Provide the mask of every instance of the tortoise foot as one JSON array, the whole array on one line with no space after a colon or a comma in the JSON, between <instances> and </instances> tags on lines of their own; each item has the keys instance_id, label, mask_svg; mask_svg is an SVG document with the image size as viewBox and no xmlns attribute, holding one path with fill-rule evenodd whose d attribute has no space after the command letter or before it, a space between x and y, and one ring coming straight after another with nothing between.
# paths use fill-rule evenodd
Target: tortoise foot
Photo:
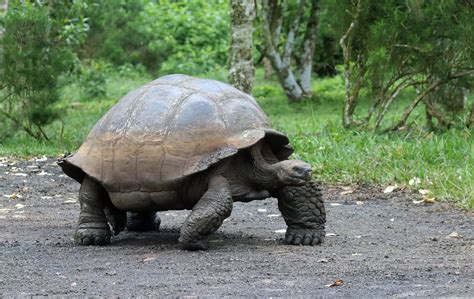
<instances>
[{"instance_id":1,"label":"tortoise foot","mask_svg":"<svg viewBox=\"0 0 474 299\"><path fill-rule=\"evenodd\" d=\"M84 228L79 227L76 231L74 238L76 244L86 246L93 245L97 245L101 246L106 245L110 243L111 233L109 227L105 228L83 227Z\"/></svg>"},{"instance_id":2,"label":"tortoise foot","mask_svg":"<svg viewBox=\"0 0 474 299\"><path fill-rule=\"evenodd\" d=\"M204 240L190 241L183 241L180 237L179 242L180 242L183 249L191 251L206 250L208 249L209 245L207 240L203 239Z\"/></svg>"},{"instance_id":3,"label":"tortoise foot","mask_svg":"<svg viewBox=\"0 0 474 299\"><path fill-rule=\"evenodd\" d=\"M285 239L285 243L293 245L308 245L312 246L324 243L325 233L324 229L320 229L298 228L288 228L286 234Z\"/></svg>"},{"instance_id":4,"label":"tortoise foot","mask_svg":"<svg viewBox=\"0 0 474 299\"><path fill-rule=\"evenodd\" d=\"M159 216L155 213L133 213L129 212L131 213L127 213L127 221L126 226L129 231L137 231L141 232L148 231L158 230L161 223Z\"/></svg>"}]
</instances>

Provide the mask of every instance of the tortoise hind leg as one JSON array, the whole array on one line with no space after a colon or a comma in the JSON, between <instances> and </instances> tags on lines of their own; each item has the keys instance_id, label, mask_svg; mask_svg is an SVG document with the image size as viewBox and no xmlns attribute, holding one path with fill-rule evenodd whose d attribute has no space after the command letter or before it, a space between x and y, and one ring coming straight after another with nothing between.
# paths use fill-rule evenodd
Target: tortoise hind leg
<instances>
[{"instance_id":1,"label":"tortoise hind leg","mask_svg":"<svg viewBox=\"0 0 474 299\"><path fill-rule=\"evenodd\" d=\"M107 207L110 200L107 193L100 184L88 177L86 177L81 185L79 193L80 211L78 223L74 238L77 245L107 245L110 241L111 233L104 210Z\"/></svg>"},{"instance_id":2,"label":"tortoise hind leg","mask_svg":"<svg viewBox=\"0 0 474 299\"><path fill-rule=\"evenodd\" d=\"M153 212L144 212L140 213L132 212L127 212L127 219L126 226L128 230L133 231L145 231L158 230L160 225L161 221L157 213Z\"/></svg>"},{"instance_id":3,"label":"tortoise hind leg","mask_svg":"<svg viewBox=\"0 0 474 299\"><path fill-rule=\"evenodd\" d=\"M206 250L208 247L207 237L221 226L225 218L227 218L231 214L233 202L228 181L223 177L218 175L211 178L210 180L208 189L198 202L194 207L191 213L186 219L181 229L179 241L183 246L184 249L191 250Z\"/></svg>"},{"instance_id":4,"label":"tortoise hind leg","mask_svg":"<svg viewBox=\"0 0 474 299\"><path fill-rule=\"evenodd\" d=\"M296 245L315 245L323 243L325 236L325 228L326 216L320 187L316 182L311 181L302 186L287 186L282 188L277 192L278 204L280 210L288 227L285 238L285 243Z\"/></svg>"}]
</instances>

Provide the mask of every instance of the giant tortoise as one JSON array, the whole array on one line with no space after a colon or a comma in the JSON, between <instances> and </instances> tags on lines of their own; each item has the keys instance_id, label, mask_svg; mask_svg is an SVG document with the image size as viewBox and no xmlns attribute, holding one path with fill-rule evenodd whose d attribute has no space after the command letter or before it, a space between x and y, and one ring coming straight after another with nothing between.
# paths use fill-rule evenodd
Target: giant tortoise
<instances>
[{"instance_id":1,"label":"giant tortoise","mask_svg":"<svg viewBox=\"0 0 474 299\"><path fill-rule=\"evenodd\" d=\"M157 228L160 222L156 211L188 209L192 210L182 226L179 241L185 249L193 250L208 249L208 235L216 231L231 213L234 201L245 202L273 197L278 199L278 206L288 226L285 241L290 244L314 245L322 243L325 235L325 212L320 190L317 183L311 180L311 166L303 161L287 159L293 152L286 135L272 129L266 116L255 100L250 96L225 83L182 75L168 75L151 82L127 94L100 119L76 153L60 159L58 163L66 174L80 183L79 199L81 208L74 242L83 245L103 245L109 243L112 231L116 234L125 229L134 230L147 230Z\"/></svg>"}]
</instances>

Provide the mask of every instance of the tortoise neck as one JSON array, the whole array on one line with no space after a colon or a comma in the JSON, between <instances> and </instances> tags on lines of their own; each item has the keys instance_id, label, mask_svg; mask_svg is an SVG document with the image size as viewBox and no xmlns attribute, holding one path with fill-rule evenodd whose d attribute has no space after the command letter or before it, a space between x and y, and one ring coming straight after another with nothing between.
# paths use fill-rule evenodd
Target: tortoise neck
<instances>
[{"instance_id":1,"label":"tortoise neck","mask_svg":"<svg viewBox=\"0 0 474 299\"><path fill-rule=\"evenodd\" d=\"M250 149L250 153L252 158L253 164L249 171L250 173L249 179L255 184L266 190L270 191L274 190L280 186L280 184L277 175L277 168L276 164L273 164L267 161L279 160L275 157L265 157L268 156L268 152L264 158L263 153L262 155L264 144L263 142L259 142Z\"/></svg>"}]
</instances>

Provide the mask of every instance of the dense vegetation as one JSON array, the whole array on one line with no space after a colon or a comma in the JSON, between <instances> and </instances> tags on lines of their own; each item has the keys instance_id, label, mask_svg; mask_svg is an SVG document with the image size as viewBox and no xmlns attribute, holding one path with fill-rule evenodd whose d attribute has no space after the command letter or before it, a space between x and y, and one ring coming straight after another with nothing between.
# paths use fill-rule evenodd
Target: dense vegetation
<instances>
[{"instance_id":1,"label":"dense vegetation","mask_svg":"<svg viewBox=\"0 0 474 299\"><path fill-rule=\"evenodd\" d=\"M290 103L281 85L279 73L265 65L266 50L262 5L257 1L257 18L254 23L254 61L258 69L253 93L278 129L288 133L300 157L314 164L316 177L327 182L348 184L367 183L397 185L401 188L428 189L431 197L456 201L465 207L474 208L474 156L472 140L473 96L474 24L471 20L474 8L469 1L440 1L438 5L416 0L404 1L302 1L306 6L301 9L294 1L276 1L282 13L279 18L269 22L281 22L281 30L273 46L283 53L298 9L302 11L305 22L316 11L317 23L312 60L313 73L310 91L305 93L302 101ZM229 6L227 1L171 1L80 0L74 1L10 1L7 13L0 20L0 155L58 155L76 150L96 121L125 93L155 77L170 73L181 73L226 80L229 43ZM295 29L294 47L288 66L298 81L302 66L298 53L303 53L307 30L302 26Z\"/></svg>"}]
</instances>

